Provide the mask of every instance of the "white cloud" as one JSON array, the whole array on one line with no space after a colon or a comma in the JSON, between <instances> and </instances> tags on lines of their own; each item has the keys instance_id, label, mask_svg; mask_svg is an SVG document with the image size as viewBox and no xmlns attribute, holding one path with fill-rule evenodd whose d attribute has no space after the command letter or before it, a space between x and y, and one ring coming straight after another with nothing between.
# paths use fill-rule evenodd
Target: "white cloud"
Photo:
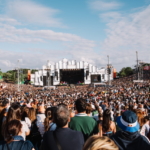
<instances>
[{"instance_id":1,"label":"white cloud","mask_svg":"<svg viewBox=\"0 0 150 150\"><path fill-rule=\"evenodd\" d=\"M141 9L137 12L130 14L122 14L117 12L111 13L112 12L100 14L102 15L99 16L103 19L105 18L105 19L107 26L106 31L107 37L102 44L102 48L104 49L103 55L110 54L110 58L112 59L112 63L116 65L119 69L120 68L124 66L135 64L136 54L135 56L135 51L139 51L139 59L148 62L150 58L149 52L150 46L150 19L148 19L148 17L150 13L150 6L147 6L141 10Z\"/></svg>"},{"instance_id":2,"label":"white cloud","mask_svg":"<svg viewBox=\"0 0 150 150\"><path fill-rule=\"evenodd\" d=\"M109 1L105 0L93 0L89 2L90 6L91 9L99 11L103 11L114 10L120 8L122 4L118 2L110 0Z\"/></svg>"},{"instance_id":3,"label":"white cloud","mask_svg":"<svg viewBox=\"0 0 150 150\"><path fill-rule=\"evenodd\" d=\"M42 25L50 27L66 27L62 24L61 19L55 18L54 16L59 13L59 10L51 8L44 6L41 5L36 3L29 0L7 0L4 11L6 15L23 23L23 24L27 24Z\"/></svg>"}]
</instances>

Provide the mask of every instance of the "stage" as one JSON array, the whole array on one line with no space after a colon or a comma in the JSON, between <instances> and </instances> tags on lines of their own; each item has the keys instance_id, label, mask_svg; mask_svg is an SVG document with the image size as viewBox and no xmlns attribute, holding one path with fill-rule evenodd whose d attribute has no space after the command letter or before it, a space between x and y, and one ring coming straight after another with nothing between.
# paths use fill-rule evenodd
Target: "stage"
<instances>
[{"instance_id":1,"label":"stage","mask_svg":"<svg viewBox=\"0 0 150 150\"><path fill-rule=\"evenodd\" d=\"M75 84L76 85L77 84L84 83L84 69L60 69L60 84L64 85L67 84L67 85L70 84Z\"/></svg>"}]
</instances>

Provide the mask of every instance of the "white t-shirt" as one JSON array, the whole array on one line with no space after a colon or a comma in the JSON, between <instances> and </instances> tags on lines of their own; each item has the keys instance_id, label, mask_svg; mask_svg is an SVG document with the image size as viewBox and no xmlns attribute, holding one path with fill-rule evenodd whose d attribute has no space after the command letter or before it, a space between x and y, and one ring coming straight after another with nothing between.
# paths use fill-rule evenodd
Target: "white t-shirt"
<instances>
[{"instance_id":1,"label":"white t-shirt","mask_svg":"<svg viewBox=\"0 0 150 150\"><path fill-rule=\"evenodd\" d=\"M149 134L150 126L148 124L144 124L141 129L140 133L145 136L147 136L148 132Z\"/></svg>"},{"instance_id":2,"label":"white t-shirt","mask_svg":"<svg viewBox=\"0 0 150 150\"><path fill-rule=\"evenodd\" d=\"M29 132L30 131L28 126L26 122L25 121L21 121L22 126L22 130L21 128L22 132L21 136L25 139L23 140L26 140L26 132Z\"/></svg>"},{"instance_id":3,"label":"white t-shirt","mask_svg":"<svg viewBox=\"0 0 150 150\"><path fill-rule=\"evenodd\" d=\"M25 117L25 121L29 128L30 130L31 126L31 120L27 117Z\"/></svg>"},{"instance_id":4,"label":"white t-shirt","mask_svg":"<svg viewBox=\"0 0 150 150\"><path fill-rule=\"evenodd\" d=\"M46 117L45 118L45 114L37 114L37 122L36 123L38 128L41 135L42 137L45 131L44 125L44 121Z\"/></svg>"}]
</instances>

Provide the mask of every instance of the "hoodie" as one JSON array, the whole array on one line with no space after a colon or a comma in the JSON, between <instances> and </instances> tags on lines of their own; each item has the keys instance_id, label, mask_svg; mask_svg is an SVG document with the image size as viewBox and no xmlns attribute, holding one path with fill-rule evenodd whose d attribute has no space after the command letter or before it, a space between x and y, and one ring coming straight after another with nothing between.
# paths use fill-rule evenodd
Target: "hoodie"
<instances>
[{"instance_id":1,"label":"hoodie","mask_svg":"<svg viewBox=\"0 0 150 150\"><path fill-rule=\"evenodd\" d=\"M150 150L150 143L147 138L141 135L138 131L136 132L130 133L132 132L121 131L116 132L114 135L113 135L110 137L116 144L119 148L119 150Z\"/></svg>"}]
</instances>

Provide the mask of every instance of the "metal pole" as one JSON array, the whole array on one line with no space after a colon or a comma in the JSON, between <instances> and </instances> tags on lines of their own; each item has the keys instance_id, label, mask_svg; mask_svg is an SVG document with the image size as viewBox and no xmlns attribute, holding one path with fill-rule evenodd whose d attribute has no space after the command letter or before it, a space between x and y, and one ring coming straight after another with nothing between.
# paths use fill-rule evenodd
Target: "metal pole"
<instances>
[{"instance_id":1,"label":"metal pole","mask_svg":"<svg viewBox=\"0 0 150 150\"><path fill-rule=\"evenodd\" d=\"M19 59L18 62L18 93L20 91L19 86Z\"/></svg>"},{"instance_id":2,"label":"metal pole","mask_svg":"<svg viewBox=\"0 0 150 150\"><path fill-rule=\"evenodd\" d=\"M137 75L139 81L139 71L138 58L138 52L136 51L137 64Z\"/></svg>"},{"instance_id":3,"label":"metal pole","mask_svg":"<svg viewBox=\"0 0 150 150\"><path fill-rule=\"evenodd\" d=\"M108 74L108 85L111 85L110 76L109 71ZM110 69L109 62L109 55L107 55L108 59L108 71Z\"/></svg>"}]
</instances>

